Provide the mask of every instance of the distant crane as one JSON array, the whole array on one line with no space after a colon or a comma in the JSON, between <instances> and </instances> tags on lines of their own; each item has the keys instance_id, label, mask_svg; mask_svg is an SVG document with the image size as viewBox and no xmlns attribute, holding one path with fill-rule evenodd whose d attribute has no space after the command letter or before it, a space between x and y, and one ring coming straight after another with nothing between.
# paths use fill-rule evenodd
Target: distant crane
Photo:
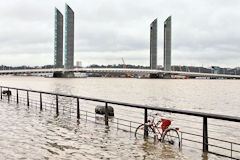
<instances>
[{"instance_id":1,"label":"distant crane","mask_svg":"<svg viewBox=\"0 0 240 160\"><path fill-rule=\"evenodd\" d=\"M105 76L106 78L109 77L110 72L109 74L108 72ZM112 65L110 65L110 68L112 68Z\"/></svg>"},{"instance_id":2,"label":"distant crane","mask_svg":"<svg viewBox=\"0 0 240 160\"><path fill-rule=\"evenodd\" d=\"M179 69L182 73L183 72L182 68L179 64ZM189 79L189 76L184 76L184 79ZM188 67L186 69L190 71Z\"/></svg>"},{"instance_id":3,"label":"distant crane","mask_svg":"<svg viewBox=\"0 0 240 160\"><path fill-rule=\"evenodd\" d=\"M182 67L179 65L178 67L180 72L183 72ZM174 79L181 78L179 76L175 76L175 75L171 77ZM181 75L182 78L186 79L190 78L188 76L184 76L182 77ZM187 72L190 72L190 69L188 67L186 68ZM173 66L173 71L175 71L175 66Z\"/></svg>"},{"instance_id":4,"label":"distant crane","mask_svg":"<svg viewBox=\"0 0 240 160\"><path fill-rule=\"evenodd\" d=\"M127 68L127 64L126 66L124 59L122 57L123 67L123 68ZM127 72L127 77L132 77L132 74L128 73Z\"/></svg>"},{"instance_id":5,"label":"distant crane","mask_svg":"<svg viewBox=\"0 0 240 160\"><path fill-rule=\"evenodd\" d=\"M126 68L127 67L123 58L122 56L123 68Z\"/></svg>"},{"instance_id":6,"label":"distant crane","mask_svg":"<svg viewBox=\"0 0 240 160\"><path fill-rule=\"evenodd\" d=\"M182 68L179 64L179 69L182 73Z\"/></svg>"}]
</instances>

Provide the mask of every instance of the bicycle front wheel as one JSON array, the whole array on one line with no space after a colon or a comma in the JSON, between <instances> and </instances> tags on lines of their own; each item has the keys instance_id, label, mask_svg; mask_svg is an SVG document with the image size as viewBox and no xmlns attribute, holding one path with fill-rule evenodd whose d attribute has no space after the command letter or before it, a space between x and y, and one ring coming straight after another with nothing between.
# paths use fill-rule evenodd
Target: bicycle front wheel
<instances>
[{"instance_id":1,"label":"bicycle front wheel","mask_svg":"<svg viewBox=\"0 0 240 160\"><path fill-rule=\"evenodd\" d=\"M162 137L163 137L162 140L164 143L172 145L176 147L180 147L181 145L180 138L179 134L177 130L173 128L169 128L165 130Z\"/></svg>"},{"instance_id":2,"label":"bicycle front wheel","mask_svg":"<svg viewBox=\"0 0 240 160\"><path fill-rule=\"evenodd\" d=\"M135 133L135 137L138 139L143 139L144 137L144 126L145 128L144 124L139 125L136 129ZM153 138L155 134L155 133L154 129L150 126L147 126L148 133L148 137L152 137Z\"/></svg>"}]
</instances>

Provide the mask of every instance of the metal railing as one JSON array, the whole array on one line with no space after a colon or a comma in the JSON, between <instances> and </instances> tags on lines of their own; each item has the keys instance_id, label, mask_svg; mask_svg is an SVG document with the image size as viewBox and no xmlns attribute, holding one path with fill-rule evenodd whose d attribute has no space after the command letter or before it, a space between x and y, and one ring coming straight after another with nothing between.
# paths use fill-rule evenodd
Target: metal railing
<instances>
[{"instance_id":1,"label":"metal railing","mask_svg":"<svg viewBox=\"0 0 240 160\"><path fill-rule=\"evenodd\" d=\"M26 92L26 105L29 106L30 102L29 93L35 93L39 94L39 108L42 112L43 108L43 100L42 96L44 95L48 95L55 96L55 111L56 115L59 115L59 97L67 97L76 99L76 118L79 119L81 115L80 110L81 112L79 100L83 100L104 103L105 105L105 110L106 112L104 117L105 125L108 126L109 124L109 117L108 108L109 104L122 106L127 107L142 109L144 110L144 124L147 124L148 116L148 112L149 110L154 111L158 111L178 114L185 115L193 116L202 118L202 126L203 128L202 135L185 132L181 131L181 141L183 140L190 141L203 144L202 145L202 151L204 152L213 153L222 156L228 157L234 159L239 159L234 157L233 157L232 153L234 152L236 153L240 153L240 151L236 150L233 150L232 146L235 145L240 145L239 143L232 142L219 139L210 137L208 135L208 119L222 120L227 121L236 122L240 122L240 117L230 116L226 115L222 115L209 113L199 112L184 110L175 109L171 108L157 107L143 105L127 103L107 100L80 96L73 95L48 92L34 90L18 88L2 86L0 86L0 91L1 101L3 98L3 89L7 89L8 91L12 90L16 90L16 95L11 95L16 97L16 103L18 104L21 97L19 97L19 91L23 91ZM232 154L229 156L209 151L209 146L217 147L222 149L229 150ZM215 145L209 144L208 140L210 139L217 140L223 142L230 143L231 147L230 149L223 147L222 147ZM182 134L188 134L193 136L202 137L202 142L191 140L190 139L182 138ZM144 137L148 137L148 131L144 129ZM9 94L7 97L7 101L9 102L11 97ZM129 121L130 123L130 133L131 131L131 124L136 122L133 122ZM119 124L119 122L118 124L119 117L117 120L117 129ZM88 113L86 110L86 119L88 115ZM95 116L96 118L96 113Z\"/></svg>"}]
</instances>

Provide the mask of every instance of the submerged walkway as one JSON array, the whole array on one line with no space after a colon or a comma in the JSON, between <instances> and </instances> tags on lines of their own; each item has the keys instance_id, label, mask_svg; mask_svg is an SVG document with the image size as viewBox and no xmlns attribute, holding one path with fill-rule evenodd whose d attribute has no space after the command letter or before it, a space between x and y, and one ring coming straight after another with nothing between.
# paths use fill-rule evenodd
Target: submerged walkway
<instances>
[{"instance_id":1,"label":"submerged walkway","mask_svg":"<svg viewBox=\"0 0 240 160\"><path fill-rule=\"evenodd\" d=\"M8 104L0 101L0 126L1 124L0 133L0 159L70 159L187 159L193 156L197 159L201 158L201 153L196 151L190 155L186 156L183 152L174 150L161 144L155 144L140 140L135 140L133 134L112 128L108 128L103 125L92 122L80 121L80 123L59 117L57 118L47 112L40 112L34 108L28 108L23 105Z\"/></svg>"},{"instance_id":2,"label":"submerged walkway","mask_svg":"<svg viewBox=\"0 0 240 160\"><path fill-rule=\"evenodd\" d=\"M214 114L169 108L157 107L126 103L106 100L79 96L31 90L16 88L12 88L1 86L1 101L11 105L18 111L25 109L29 115L35 113L45 121L51 124L56 124L58 128L56 131L51 126L50 131L54 130L55 133L61 137L65 137L57 131L62 131L58 127L69 128L77 134L79 132L80 139L78 139L72 144L85 142L85 140L89 138L91 139L82 145L89 145L95 153L95 146L101 147L100 151L109 151L113 148L116 148L112 151L118 151L117 156L123 150L128 154L130 148L136 148L136 157L149 155L147 156L165 157L162 155L174 156L171 158L176 158L175 156L182 157L184 152L188 155L201 157L202 154L217 157L211 154L207 154L207 152L230 157L237 159L240 153L238 140L240 137L236 135L228 136L231 131L236 129L240 121L240 118L231 116ZM150 118L151 120L151 113L166 113L160 117L162 118L167 117L167 119L176 120L176 126L180 128L180 133L181 141L183 146L180 150L164 144L141 140L136 140L133 134L138 125L145 122ZM108 117L107 113L105 117L94 114L94 108L100 104L105 106L105 110L110 105L114 107L115 113L115 117ZM4 94L2 94L8 90L12 92L11 97ZM13 113L4 118L14 117L17 113ZM57 142L56 146L61 150L64 150L61 146ZM31 123L31 118L21 123ZM46 115L50 116L52 118L43 117L41 117ZM95 137L102 137L99 139L93 138ZM48 130L41 133L48 133ZM30 125L35 127L35 123ZM80 147L75 147L77 151ZM10 127L15 125L9 124ZM127 148L123 147L127 144ZM224 152L220 152L223 148ZM132 153L128 156L132 157ZM87 132L82 132L87 129ZM220 132L218 128L222 129ZM109 152L107 155L111 155Z\"/></svg>"}]
</instances>

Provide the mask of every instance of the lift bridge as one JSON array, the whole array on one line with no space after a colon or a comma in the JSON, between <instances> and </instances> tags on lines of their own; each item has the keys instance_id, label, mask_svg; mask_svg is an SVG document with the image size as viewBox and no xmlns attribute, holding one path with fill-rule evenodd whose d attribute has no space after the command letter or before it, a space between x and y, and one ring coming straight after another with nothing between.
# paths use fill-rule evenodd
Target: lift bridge
<instances>
[{"instance_id":1,"label":"lift bridge","mask_svg":"<svg viewBox=\"0 0 240 160\"><path fill-rule=\"evenodd\" d=\"M55 68L53 69L31 69L11 70L2 70L0 71L0 75L10 75L33 74L55 73L57 72L60 73L87 73L118 73L122 74L125 73L129 73L135 75L150 75L148 76L154 75L154 77L163 78L168 78L175 75L180 76L185 76L193 78L203 77L208 78L223 78L236 79L240 79L240 76L238 75L215 74L209 73L188 72L176 71L155 70L151 69L140 69L120 68L79 68L69 69L59 68Z\"/></svg>"}]
</instances>

